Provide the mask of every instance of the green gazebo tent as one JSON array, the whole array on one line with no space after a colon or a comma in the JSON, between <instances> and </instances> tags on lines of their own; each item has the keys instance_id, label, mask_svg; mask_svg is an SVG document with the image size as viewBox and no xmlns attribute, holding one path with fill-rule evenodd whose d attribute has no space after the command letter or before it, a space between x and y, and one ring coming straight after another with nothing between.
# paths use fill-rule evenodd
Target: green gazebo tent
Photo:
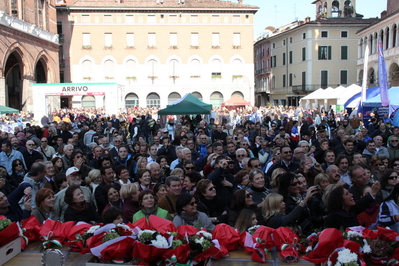
<instances>
[{"instance_id":1,"label":"green gazebo tent","mask_svg":"<svg viewBox=\"0 0 399 266\"><path fill-rule=\"evenodd\" d=\"M158 111L158 115L174 115L195 114L210 114L212 107L212 105L204 102L200 100L192 94L190 93L187 94L177 101L169 105L164 109Z\"/></svg>"}]
</instances>

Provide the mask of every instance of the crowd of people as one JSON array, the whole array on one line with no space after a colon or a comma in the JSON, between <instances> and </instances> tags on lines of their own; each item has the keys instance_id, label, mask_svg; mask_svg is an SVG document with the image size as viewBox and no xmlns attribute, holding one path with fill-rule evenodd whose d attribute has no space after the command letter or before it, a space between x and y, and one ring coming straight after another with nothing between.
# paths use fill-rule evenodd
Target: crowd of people
<instances>
[{"instance_id":1,"label":"crowd of people","mask_svg":"<svg viewBox=\"0 0 399 266\"><path fill-rule=\"evenodd\" d=\"M170 116L164 124L157 118L156 109L132 109L118 115L106 116L95 110L61 110L41 119L42 126L28 124L15 127L13 132L1 131L0 138L2 149L0 156L0 213L13 221L19 221L33 215L42 223L47 219L93 223L134 222L141 218L156 215L173 221L176 226L188 224L212 230L218 223L225 223L242 231L256 224L277 228L283 226L290 227L300 234L306 235L327 227L342 229L358 225L366 227L387 226L399 232L399 127L393 127L386 117L380 118L376 113L366 128L360 116L315 109L307 110L291 107L255 108L217 111L217 117L208 119L201 115L176 117Z\"/></svg>"}]
</instances>

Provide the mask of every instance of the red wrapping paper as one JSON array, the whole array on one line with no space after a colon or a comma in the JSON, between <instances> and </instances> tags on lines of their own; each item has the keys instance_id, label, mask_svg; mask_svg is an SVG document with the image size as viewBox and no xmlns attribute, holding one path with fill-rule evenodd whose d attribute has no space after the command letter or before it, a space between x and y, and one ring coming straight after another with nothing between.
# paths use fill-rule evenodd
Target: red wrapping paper
<instances>
[{"instance_id":1,"label":"red wrapping paper","mask_svg":"<svg viewBox=\"0 0 399 266\"><path fill-rule=\"evenodd\" d=\"M163 218L154 215L150 215L148 218L144 217L140 219L131 225L128 226L132 228L138 227L142 230L147 230L145 229L151 230L155 230L165 237L169 237L168 236L167 232L176 232L176 228L173 223L173 222Z\"/></svg>"},{"instance_id":2,"label":"red wrapping paper","mask_svg":"<svg viewBox=\"0 0 399 266\"><path fill-rule=\"evenodd\" d=\"M39 233L40 233L41 236L52 236L52 239L58 239L60 242L64 242L67 238L69 233L73 226L74 226L75 222L71 221L63 223L56 221L50 220L46 220L43 225Z\"/></svg>"},{"instance_id":3,"label":"red wrapping paper","mask_svg":"<svg viewBox=\"0 0 399 266\"><path fill-rule=\"evenodd\" d=\"M244 232L240 234L240 244L243 248L245 252L253 252L254 248L254 241L252 237L252 235L247 232Z\"/></svg>"},{"instance_id":4,"label":"red wrapping paper","mask_svg":"<svg viewBox=\"0 0 399 266\"><path fill-rule=\"evenodd\" d=\"M28 238L29 242L34 242L39 240L40 238L40 231L42 226L34 215L31 215L30 217L21 221L21 226L23 229L23 235Z\"/></svg>"},{"instance_id":5,"label":"red wrapping paper","mask_svg":"<svg viewBox=\"0 0 399 266\"><path fill-rule=\"evenodd\" d=\"M275 245L275 244L272 238L272 235L275 230L275 229L264 226L260 226L255 232L252 236L253 242L252 260L259 262L263 262L262 263L266 261L266 255ZM247 248L248 250L251 248Z\"/></svg>"},{"instance_id":6,"label":"red wrapping paper","mask_svg":"<svg viewBox=\"0 0 399 266\"><path fill-rule=\"evenodd\" d=\"M185 263L187 260L190 250L190 244L186 244L178 246L174 249L169 249L162 253L161 256L164 259L169 259L174 255L176 256L178 263Z\"/></svg>"},{"instance_id":7,"label":"red wrapping paper","mask_svg":"<svg viewBox=\"0 0 399 266\"><path fill-rule=\"evenodd\" d=\"M102 232L102 233L95 235L87 239L86 242L87 245L90 249L98 246L102 244L102 240L106 232Z\"/></svg>"},{"instance_id":8,"label":"red wrapping paper","mask_svg":"<svg viewBox=\"0 0 399 266\"><path fill-rule=\"evenodd\" d=\"M235 230L233 228L226 224L217 224L212 232L212 238L218 240L220 244L230 251L238 249L240 245L240 234Z\"/></svg>"},{"instance_id":9,"label":"red wrapping paper","mask_svg":"<svg viewBox=\"0 0 399 266\"><path fill-rule=\"evenodd\" d=\"M213 246L197 255L193 258L193 260L199 262L199 261L203 261L209 258L220 259L221 259L228 254L228 250L224 247L219 244L218 240L215 239L211 241L214 243L214 246Z\"/></svg>"},{"instance_id":10,"label":"red wrapping paper","mask_svg":"<svg viewBox=\"0 0 399 266\"><path fill-rule=\"evenodd\" d=\"M9 243L19 237L19 233L20 233L18 225L14 222L11 223L11 224L1 231L0 232L0 247Z\"/></svg>"},{"instance_id":11,"label":"red wrapping paper","mask_svg":"<svg viewBox=\"0 0 399 266\"><path fill-rule=\"evenodd\" d=\"M200 231L196 228L190 225L181 225L177 227L177 231L178 235L182 236L191 235L195 235L195 234Z\"/></svg>"},{"instance_id":12,"label":"red wrapping paper","mask_svg":"<svg viewBox=\"0 0 399 266\"><path fill-rule=\"evenodd\" d=\"M158 258L165 252L168 250L166 249L158 248L152 245L147 245L142 243L138 241L136 241L133 250L132 255L134 258L138 258L143 260L147 262L151 262L156 260Z\"/></svg>"},{"instance_id":13,"label":"red wrapping paper","mask_svg":"<svg viewBox=\"0 0 399 266\"><path fill-rule=\"evenodd\" d=\"M132 253L133 245L135 241L132 237L127 237L119 241L108 246L101 251L102 258L106 261L129 261L131 260L131 256L130 254Z\"/></svg>"}]
</instances>

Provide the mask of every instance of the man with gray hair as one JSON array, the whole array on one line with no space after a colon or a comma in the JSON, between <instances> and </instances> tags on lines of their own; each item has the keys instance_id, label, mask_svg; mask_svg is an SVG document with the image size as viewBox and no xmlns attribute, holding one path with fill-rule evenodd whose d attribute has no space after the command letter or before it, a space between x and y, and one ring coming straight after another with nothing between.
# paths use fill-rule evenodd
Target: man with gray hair
<instances>
[{"instance_id":1,"label":"man with gray hair","mask_svg":"<svg viewBox=\"0 0 399 266\"><path fill-rule=\"evenodd\" d=\"M192 160L192 153L190 149L188 148L183 148L181 151L181 161L174 167L177 168L184 169L183 165L184 161L188 160Z\"/></svg>"},{"instance_id":2,"label":"man with gray hair","mask_svg":"<svg viewBox=\"0 0 399 266\"><path fill-rule=\"evenodd\" d=\"M181 186L180 178L176 176L169 176L168 178L167 176L165 183L167 187L167 195L159 200L158 202L158 206L163 209L168 211L171 216L174 217L177 215L176 205L177 199L181 192L182 187Z\"/></svg>"},{"instance_id":3,"label":"man with gray hair","mask_svg":"<svg viewBox=\"0 0 399 266\"><path fill-rule=\"evenodd\" d=\"M160 165L156 162L150 162L152 163L148 163L146 167L149 171L150 170L151 179L153 183L163 183L166 177L161 173Z\"/></svg>"},{"instance_id":4,"label":"man with gray hair","mask_svg":"<svg viewBox=\"0 0 399 266\"><path fill-rule=\"evenodd\" d=\"M64 171L70 167L74 166L70 163L71 160L71 156L74 150L74 146L71 144L67 144L66 146L65 144L63 151L64 149L64 155L61 157L63 161L64 169L65 169Z\"/></svg>"},{"instance_id":5,"label":"man with gray hair","mask_svg":"<svg viewBox=\"0 0 399 266\"><path fill-rule=\"evenodd\" d=\"M176 148L175 149L177 158L173 161L171 162L170 166L170 170L174 170L179 163L183 161L182 155L183 157L182 150L185 148L181 146L176 146Z\"/></svg>"}]
</instances>

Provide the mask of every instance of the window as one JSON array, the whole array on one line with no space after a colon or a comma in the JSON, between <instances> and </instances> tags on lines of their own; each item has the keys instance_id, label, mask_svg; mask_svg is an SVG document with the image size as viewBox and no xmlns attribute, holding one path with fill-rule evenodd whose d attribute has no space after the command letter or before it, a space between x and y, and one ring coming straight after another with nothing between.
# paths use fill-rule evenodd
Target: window
<instances>
[{"instance_id":1,"label":"window","mask_svg":"<svg viewBox=\"0 0 399 266\"><path fill-rule=\"evenodd\" d=\"M289 51L289 64L292 64L293 62L293 52L291 51Z\"/></svg>"},{"instance_id":2,"label":"window","mask_svg":"<svg viewBox=\"0 0 399 266\"><path fill-rule=\"evenodd\" d=\"M331 60L331 46L319 46L318 55L318 59L321 60Z\"/></svg>"},{"instance_id":3,"label":"window","mask_svg":"<svg viewBox=\"0 0 399 266\"><path fill-rule=\"evenodd\" d=\"M87 60L84 60L82 64L82 78L88 78L92 79L93 77L93 63L91 61Z\"/></svg>"},{"instance_id":4,"label":"window","mask_svg":"<svg viewBox=\"0 0 399 266\"><path fill-rule=\"evenodd\" d=\"M282 45L285 46L286 45L286 41L285 38L282 42Z\"/></svg>"},{"instance_id":5,"label":"window","mask_svg":"<svg viewBox=\"0 0 399 266\"><path fill-rule=\"evenodd\" d=\"M127 33L126 36L126 46L129 47L134 47L134 33Z\"/></svg>"},{"instance_id":6,"label":"window","mask_svg":"<svg viewBox=\"0 0 399 266\"><path fill-rule=\"evenodd\" d=\"M233 46L237 46L237 47L241 46L241 42L240 33L233 33Z\"/></svg>"},{"instance_id":7,"label":"window","mask_svg":"<svg viewBox=\"0 0 399 266\"><path fill-rule=\"evenodd\" d=\"M156 107L156 108L160 108L160 98L158 94L154 93L150 93L147 97L147 106L145 107L149 108Z\"/></svg>"},{"instance_id":8,"label":"window","mask_svg":"<svg viewBox=\"0 0 399 266\"><path fill-rule=\"evenodd\" d=\"M235 24L240 24L241 22L240 15L233 15L232 23Z\"/></svg>"},{"instance_id":9,"label":"window","mask_svg":"<svg viewBox=\"0 0 399 266\"><path fill-rule=\"evenodd\" d=\"M348 84L348 71L346 70L341 70L340 73L340 84Z\"/></svg>"},{"instance_id":10,"label":"window","mask_svg":"<svg viewBox=\"0 0 399 266\"><path fill-rule=\"evenodd\" d=\"M234 75L242 75L242 61L239 59L234 59L232 63L232 68L231 68L233 76ZM262 61L262 64L261 69L263 73L264 65L264 61Z\"/></svg>"},{"instance_id":11,"label":"window","mask_svg":"<svg viewBox=\"0 0 399 266\"><path fill-rule=\"evenodd\" d=\"M193 24L198 24L199 23L199 19L198 15L191 15L190 18L190 23Z\"/></svg>"},{"instance_id":12,"label":"window","mask_svg":"<svg viewBox=\"0 0 399 266\"><path fill-rule=\"evenodd\" d=\"M156 45L156 34L154 33L148 33L148 46L151 47L155 47Z\"/></svg>"},{"instance_id":13,"label":"window","mask_svg":"<svg viewBox=\"0 0 399 266\"><path fill-rule=\"evenodd\" d=\"M193 59L192 61L191 59L190 66L190 76L193 77L200 77L200 73L201 73L200 69L201 65L199 60L195 59Z\"/></svg>"},{"instance_id":14,"label":"window","mask_svg":"<svg viewBox=\"0 0 399 266\"><path fill-rule=\"evenodd\" d=\"M328 87L328 71L326 70L322 70L321 73L321 88L325 89L326 88Z\"/></svg>"},{"instance_id":15,"label":"window","mask_svg":"<svg viewBox=\"0 0 399 266\"><path fill-rule=\"evenodd\" d=\"M170 46L177 46L177 33L170 33Z\"/></svg>"},{"instance_id":16,"label":"window","mask_svg":"<svg viewBox=\"0 0 399 266\"><path fill-rule=\"evenodd\" d=\"M306 61L306 47L303 47L302 50L302 61Z\"/></svg>"},{"instance_id":17,"label":"window","mask_svg":"<svg viewBox=\"0 0 399 266\"><path fill-rule=\"evenodd\" d=\"M157 78L158 72L158 62L156 60L152 59L148 61L148 78L150 78L152 79L152 83L154 83L154 79Z\"/></svg>"},{"instance_id":18,"label":"window","mask_svg":"<svg viewBox=\"0 0 399 266\"><path fill-rule=\"evenodd\" d=\"M292 37L289 38L289 43L292 43Z\"/></svg>"},{"instance_id":19,"label":"window","mask_svg":"<svg viewBox=\"0 0 399 266\"><path fill-rule=\"evenodd\" d=\"M82 36L82 45L85 46L89 46L91 45L90 34L91 33L83 33Z\"/></svg>"},{"instance_id":20,"label":"window","mask_svg":"<svg viewBox=\"0 0 399 266\"><path fill-rule=\"evenodd\" d=\"M132 15L126 15L126 23L134 23L134 16Z\"/></svg>"},{"instance_id":21,"label":"window","mask_svg":"<svg viewBox=\"0 0 399 266\"><path fill-rule=\"evenodd\" d=\"M126 96L125 101L125 107L127 108L138 107L139 105L139 99L137 95L133 93L130 93Z\"/></svg>"},{"instance_id":22,"label":"window","mask_svg":"<svg viewBox=\"0 0 399 266\"><path fill-rule=\"evenodd\" d=\"M283 53L283 65L286 65L286 53Z\"/></svg>"},{"instance_id":23,"label":"window","mask_svg":"<svg viewBox=\"0 0 399 266\"><path fill-rule=\"evenodd\" d=\"M273 50L275 47L275 43L273 43L272 46Z\"/></svg>"},{"instance_id":24,"label":"window","mask_svg":"<svg viewBox=\"0 0 399 266\"><path fill-rule=\"evenodd\" d=\"M220 22L220 16L218 15L212 15L211 22L213 24L219 24Z\"/></svg>"},{"instance_id":25,"label":"window","mask_svg":"<svg viewBox=\"0 0 399 266\"><path fill-rule=\"evenodd\" d=\"M112 24L113 23L112 16L113 15L104 15L104 24Z\"/></svg>"},{"instance_id":26,"label":"window","mask_svg":"<svg viewBox=\"0 0 399 266\"><path fill-rule=\"evenodd\" d=\"M199 45L199 40L198 36L199 37L198 33L191 33L191 46L196 47L200 46Z\"/></svg>"},{"instance_id":27,"label":"window","mask_svg":"<svg viewBox=\"0 0 399 266\"><path fill-rule=\"evenodd\" d=\"M85 108L95 108L96 106L95 104L96 100L95 102L95 97L90 95L91 96L83 96L82 101L82 107Z\"/></svg>"},{"instance_id":28,"label":"window","mask_svg":"<svg viewBox=\"0 0 399 266\"><path fill-rule=\"evenodd\" d=\"M220 60L218 59L213 59L211 63L211 65L212 77L217 76L221 76L222 68L222 64Z\"/></svg>"},{"instance_id":29,"label":"window","mask_svg":"<svg viewBox=\"0 0 399 266\"><path fill-rule=\"evenodd\" d=\"M322 31L321 34L322 39L323 38L327 38L328 36L328 31Z\"/></svg>"},{"instance_id":30,"label":"window","mask_svg":"<svg viewBox=\"0 0 399 266\"><path fill-rule=\"evenodd\" d=\"M178 19L177 15L169 15L169 23L173 24L177 24L178 23Z\"/></svg>"},{"instance_id":31,"label":"window","mask_svg":"<svg viewBox=\"0 0 399 266\"><path fill-rule=\"evenodd\" d=\"M283 78L283 87L286 87L286 75L284 74L282 78Z\"/></svg>"},{"instance_id":32,"label":"window","mask_svg":"<svg viewBox=\"0 0 399 266\"><path fill-rule=\"evenodd\" d=\"M223 95L219 92L213 92L210 97L210 102L213 106L218 107L220 107L221 106L223 101L224 101Z\"/></svg>"},{"instance_id":33,"label":"window","mask_svg":"<svg viewBox=\"0 0 399 266\"><path fill-rule=\"evenodd\" d=\"M346 31L341 31L341 38L347 38L348 36L348 32Z\"/></svg>"},{"instance_id":34,"label":"window","mask_svg":"<svg viewBox=\"0 0 399 266\"><path fill-rule=\"evenodd\" d=\"M104 63L104 77L113 78L115 77L115 65L113 61L111 60L106 60Z\"/></svg>"},{"instance_id":35,"label":"window","mask_svg":"<svg viewBox=\"0 0 399 266\"><path fill-rule=\"evenodd\" d=\"M133 60L128 60L125 65L125 71L126 77L136 77L137 69L137 65L135 61Z\"/></svg>"},{"instance_id":36,"label":"window","mask_svg":"<svg viewBox=\"0 0 399 266\"><path fill-rule=\"evenodd\" d=\"M306 39L306 33L303 33L302 38L302 39Z\"/></svg>"},{"instance_id":37,"label":"window","mask_svg":"<svg viewBox=\"0 0 399 266\"><path fill-rule=\"evenodd\" d=\"M306 71L302 72L302 90L305 91L306 83Z\"/></svg>"},{"instance_id":38,"label":"window","mask_svg":"<svg viewBox=\"0 0 399 266\"><path fill-rule=\"evenodd\" d=\"M169 77L178 77L179 75L179 62L175 59L169 61Z\"/></svg>"},{"instance_id":39,"label":"window","mask_svg":"<svg viewBox=\"0 0 399 266\"><path fill-rule=\"evenodd\" d=\"M212 33L212 45L213 47L217 47L220 46L220 40L219 33Z\"/></svg>"},{"instance_id":40,"label":"window","mask_svg":"<svg viewBox=\"0 0 399 266\"><path fill-rule=\"evenodd\" d=\"M291 72L289 75L289 87L291 87L293 83L293 75Z\"/></svg>"},{"instance_id":41,"label":"window","mask_svg":"<svg viewBox=\"0 0 399 266\"><path fill-rule=\"evenodd\" d=\"M105 38L104 41L104 46L107 47L112 47L112 33L105 33L104 38Z\"/></svg>"},{"instance_id":42,"label":"window","mask_svg":"<svg viewBox=\"0 0 399 266\"><path fill-rule=\"evenodd\" d=\"M147 22L148 24L152 24L156 23L156 19L155 15L148 15L147 18Z\"/></svg>"},{"instance_id":43,"label":"window","mask_svg":"<svg viewBox=\"0 0 399 266\"><path fill-rule=\"evenodd\" d=\"M82 15L81 21L82 20L81 22L84 23L90 23L90 16L88 15Z\"/></svg>"},{"instance_id":44,"label":"window","mask_svg":"<svg viewBox=\"0 0 399 266\"><path fill-rule=\"evenodd\" d=\"M348 58L348 46L341 46L341 60L347 60Z\"/></svg>"},{"instance_id":45,"label":"window","mask_svg":"<svg viewBox=\"0 0 399 266\"><path fill-rule=\"evenodd\" d=\"M276 63L277 59L275 54L273 57L273 61L272 59L273 63L272 61L273 66L271 67L276 67Z\"/></svg>"},{"instance_id":46,"label":"window","mask_svg":"<svg viewBox=\"0 0 399 266\"><path fill-rule=\"evenodd\" d=\"M173 92L174 93L170 93L168 97L168 104L171 104L179 100L180 98L181 100L181 95L179 93Z\"/></svg>"}]
</instances>

